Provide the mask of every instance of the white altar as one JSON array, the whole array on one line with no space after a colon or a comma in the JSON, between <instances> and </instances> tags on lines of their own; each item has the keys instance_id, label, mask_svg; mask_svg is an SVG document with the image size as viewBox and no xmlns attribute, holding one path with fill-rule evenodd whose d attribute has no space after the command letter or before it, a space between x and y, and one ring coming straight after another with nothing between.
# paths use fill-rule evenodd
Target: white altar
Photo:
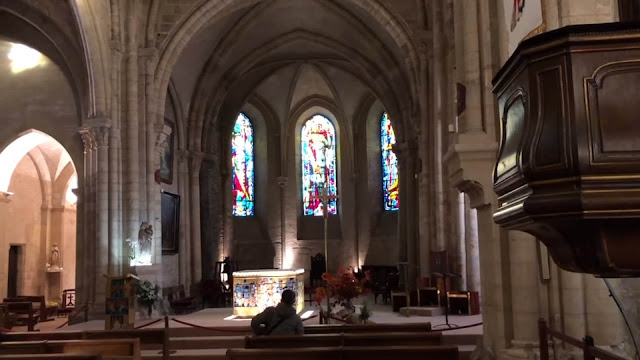
<instances>
[{"instance_id":1,"label":"white altar","mask_svg":"<svg viewBox=\"0 0 640 360\"><path fill-rule=\"evenodd\" d=\"M280 300L280 295L284 289L292 289L297 295L295 307L298 313L304 309L304 269L270 269L268 270L248 270L233 272L233 301L234 315L251 317L256 315L268 307L277 305Z\"/></svg>"}]
</instances>

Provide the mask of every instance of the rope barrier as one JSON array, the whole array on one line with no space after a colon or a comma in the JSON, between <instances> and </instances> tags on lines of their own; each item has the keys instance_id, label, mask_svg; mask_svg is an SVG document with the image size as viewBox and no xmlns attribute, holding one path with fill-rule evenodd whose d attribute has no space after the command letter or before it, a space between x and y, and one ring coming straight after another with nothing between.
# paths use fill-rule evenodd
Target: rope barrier
<instances>
[{"instance_id":1,"label":"rope barrier","mask_svg":"<svg viewBox=\"0 0 640 360\"><path fill-rule=\"evenodd\" d=\"M171 320L179 323L185 325L193 327L211 331L230 332L239 332L246 333L250 332L250 330L244 329L240 329L236 330L227 328L216 328L203 326L186 322L175 318L171 318Z\"/></svg>"},{"instance_id":2,"label":"rope barrier","mask_svg":"<svg viewBox=\"0 0 640 360\"><path fill-rule=\"evenodd\" d=\"M81 311L83 311L87 310L88 306L88 304L84 303L75 313L71 313L68 317L68 320L56 328L57 329L59 329L63 327L68 324L70 320L71 320L80 314Z\"/></svg>"},{"instance_id":3,"label":"rope barrier","mask_svg":"<svg viewBox=\"0 0 640 360\"><path fill-rule=\"evenodd\" d=\"M484 323L480 322L478 323L471 324L469 325L461 326L453 328L443 329L433 329L430 331L438 331L440 332L445 331L449 331L462 329L469 328L481 325ZM441 324L444 325L446 324Z\"/></svg>"},{"instance_id":4,"label":"rope barrier","mask_svg":"<svg viewBox=\"0 0 640 360\"><path fill-rule=\"evenodd\" d=\"M135 327L134 329L141 329L143 328L151 325L161 321L164 319L162 318L158 319L157 319L146 324Z\"/></svg>"}]
</instances>

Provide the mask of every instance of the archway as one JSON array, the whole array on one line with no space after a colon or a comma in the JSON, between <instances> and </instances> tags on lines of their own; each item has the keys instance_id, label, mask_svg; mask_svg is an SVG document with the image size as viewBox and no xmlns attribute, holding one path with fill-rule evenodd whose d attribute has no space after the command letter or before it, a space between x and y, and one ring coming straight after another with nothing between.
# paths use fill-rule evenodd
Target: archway
<instances>
[{"instance_id":1,"label":"archway","mask_svg":"<svg viewBox=\"0 0 640 360\"><path fill-rule=\"evenodd\" d=\"M78 185L77 172L71 156L61 144L49 135L35 130L30 130L23 133L0 152L0 165L3 170L0 176L0 191L3 203L0 207L0 246L10 251L0 253L0 264L8 264L0 267L0 278L6 279L0 288L0 297L31 296L45 295L47 302L61 304L63 289L75 289L76 251L76 210L77 198L74 192Z\"/></svg>"}]
</instances>

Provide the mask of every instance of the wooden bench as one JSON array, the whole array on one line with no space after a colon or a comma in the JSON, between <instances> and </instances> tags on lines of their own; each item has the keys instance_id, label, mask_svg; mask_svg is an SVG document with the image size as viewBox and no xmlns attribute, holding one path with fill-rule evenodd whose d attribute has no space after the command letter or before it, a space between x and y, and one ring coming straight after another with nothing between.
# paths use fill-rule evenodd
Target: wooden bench
<instances>
[{"instance_id":1,"label":"wooden bench","mask_svg":"<svg viewBox=\"0 0 640 360\"><path fill-rule=\"evenodd\" d=\"M8 317L12 316L16 318L14 322L16 325L27 326L28 331L35 331L34 325L38 322L38 317L35 313L32 302L25 301L21 299L9 298L5 298L3 304L2 302L4 310Z\"/></svg>"},{"instance_id":2,"label":"wooden bench","mask_svg":"<svg viewBox=\"0 0 640 360\"><path fill-rule=\"evenodd\" d=\"M192 296L187 297L183 285L168 287L162 289L163 296L166 296L169 302L171 309L177 314L184 313L188 313L197 309L197 299Z\"/></svg>"},{"instance_id":3,"label":"wooden bench","mask_svg":"<svg viewBox=\"0 0 640 360\"><path fill-rule=\"evenodd\" d=\"M18 355L15 354L11 355L0 355L0 360L19 360L23 359L28 360L34 359L37 360L41 359L46 360L101 360L104 358L100 355L86 354L26 354Z\"/></svg>"},{"instance_id":4,"label":"wooden bench","mask_svg":"<svg viewBox=\"0 0 640 360\"><path fill-rule=\"evenodd\" d=\"M56 340L5 342L0 343L0 355L31 354L86 354L99 355L113 357L129 357L138 360L140 359L140 339L107 339L105 340Z\"/></svg>"},{"instance_id":5,"label":"wooden bench","mask_svg":"<svg viewBox=\"0 0 640 360\"><path fill-rule=\"evenodd\" d=\"M94 330L62 332L14 332L3 334L2 340L11 342L28 341L49 341L72 340L93 340L116 339L139 339L142 349L157 349L158 345L162 349L163 359L169 360L169 333L166 328L155 329L119 330Z\"/></svg>"},{"instance_id":6,"label":"wooden bench","mask_svg":"<svg viewBox=\"0 0 640 360\"><path fill-rule=\"evenodd\" d=\"M231 349L227 350L226 355L227 359L258 360L297 360L301 359L310 360L330 360L334 359L349 360L387 360L408 359L439 360L458 360L458 350L457 346L447 345L438 345L436 346L408 346L342 347L295 348L264 349Z\"/></svg>"},{"instance_id":7,"label":"wooden bench","mask_svg":"<svg viewBox=\"0 0 640 360\"><path fill-rule=\"evenodd\" d=\"M386 346L414 346L441 345L442 341L442 332L425 332L403 333L366 333L314 334L299 336L288 335L284 336L245 336L245 349L283 348L326 347L353 346L376 346L383 344Z\"/></svg>"},{"instance_id":8,"label":"wooden bench","mask_svg":"<svg viewBox=\"0 0 640 360\"><path fill-rule=\"evenodd\" d=\"M304 330L306 334L318 334L341 333L371 333L394 332L414 332L431 331L431 323L425 323L397 324L342 324L320 325L305 325Z\"/></svg>"},{"instance_id":9,"label":"wooden bench","mask_svg":"<svg viewBox=\"0 0 640 360\"><path fill-rule=\"evenodd\" d=\"M56 308L54 307L48 307L45 300L45 296L18 296L18 298L26 300L31 302L34 304L33 307L36 312L39 312L39 322L53 321L54 319L49 317L55 312Z\"/></svg>"}]
</instances>

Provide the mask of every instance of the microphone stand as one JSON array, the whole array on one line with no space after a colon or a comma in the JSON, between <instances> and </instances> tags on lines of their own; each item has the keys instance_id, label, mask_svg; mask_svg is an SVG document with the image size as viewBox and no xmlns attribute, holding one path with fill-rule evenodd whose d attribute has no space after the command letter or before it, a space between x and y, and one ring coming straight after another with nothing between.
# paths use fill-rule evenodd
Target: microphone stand
<instances>
[{"instance_id":1,"label":"microphone stand","mask_svg":"<svg viewBox=\"0 0 640 360\"><path fill-rule=\"evenodd\" d=\"M449 307L449 303L447 291L447 278L451 278L453 274L443 273L433 273L434 276L443 278L443 286L446 300L445 309L445 323L443 324L439 324L432 327L435 328L442 326L445 326L449 328L449 329L453 328L457 328L460 326L456 324L450 324L449 321L448 317Z\"/></svg>"}]
</instances>

